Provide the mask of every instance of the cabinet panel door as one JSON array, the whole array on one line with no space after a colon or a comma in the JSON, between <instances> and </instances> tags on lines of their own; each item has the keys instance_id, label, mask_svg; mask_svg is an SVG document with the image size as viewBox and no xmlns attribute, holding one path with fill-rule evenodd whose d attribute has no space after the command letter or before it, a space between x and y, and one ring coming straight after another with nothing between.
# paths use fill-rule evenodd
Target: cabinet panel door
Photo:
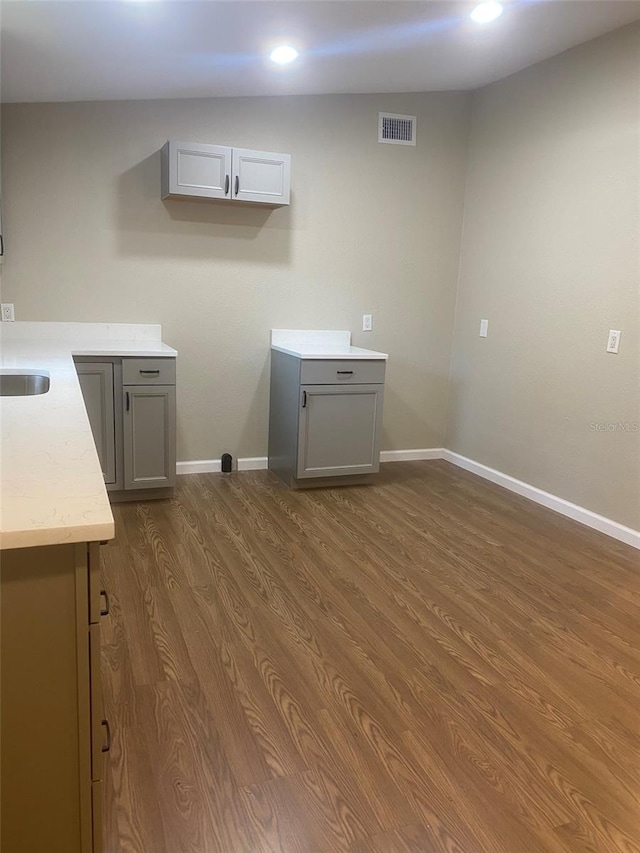
<instances>
[{"instance_id":1,"label":"cabinet panel door","mask_svg":"<svg viewBox=\"0 0 640 853\"><path fill-rule=\"evenodd\" d=\"M176 396L175 386L123 386L124 401L124 489L138 489L173 486L175 482L176 466L175 450Z\"/></svg>"},{"instance_id":2,"label":"cabinet panel door","mask_svg":"<svg viewBox=\"0 0 640 853\"><path fill-rule=\"evenodd\" d=\"M288 205L290 197L290 155L233 148L233 170L232 191L234 199L259 203L277 205Z\"/></svg>"},{"instance_id":3,"label":"cabinet panel door","mask_svg":"<svg viewBox=\"0 0 640 853\"><path fill-rule=\"evenodd\" d=\"M105 734L103 725L104 713L101 675L100 666L101 657L100 624L90 624L89 629L90 663L90 693L91 715L91 777L93 782L103 778L103 754L102 749L105 742Z\"/></svg>"},{"instance_id":4,"label":"cabinet panel door","mask_svg":"<svg viewBox=\"0 0 640 853\"><path fill-rule=\"evenodd\" d=\"M93 542L88 545L88 561L89 607L88 622L95 624L100 622L101 610L101 579L100 575L101 571L100 546L98 542Z\"/></svg>"},{"instance_id":5,"label":"cabinet panel door","mask_svg":"<svg viewBox=\"0 0 640 853\"><path fill-rule=\"evenodd\" d=\"M169 178L168 195L189 196L208 198L230 198L231 148L205 144L176 142L170 141L168 146L169 168Z\"/></svg>"},{"instance_id":6,"label":"cabinet panel door","mask_svg":"<svg viewBox=\"0 0 640 853\"><path fill-rule=\"evenodd\" d=\"M297 478L304 478L374 473L379 470L379 452L382 409L383 385L337 386L324 385L316 386L307 385L300 388L300 413L298 443Z\"/></svg>"},{"instance_id":7,"label":"cabinet panel door","mask_svg":"<svg viewBox=\"0 0 640 853\"><path fill-rule=\"evenodd\" d=\"M0 691L2 695L0 773L0 805L2 816L0 827L0 850L7 853L87 853L86 836L81 814L85 788L90 792L88 720L89 712L88 691L81 689L88 679L88 651L86 613L87 589L86 546L57 545L2 551L2 570L0 578ZM90 809L86 826L90 833Z\"/></svg>"},{"instance_id":8,"label":"cabinet panel door","mask_svg":"<svg viewBox=\"0 0 640 853\"><path fill-rule=\"evenodd\" d=\"M102 781L96 781L92 783L92 825L93 835L92 839L93 843L92 853L102 853L103 849L103 785Z\"/></svg>"},{"instance_id":9,"label":"cabinet panel door","mask_svg":"<svg viewBox=\"0 0 640 853\"><path fill-rule=\"evenodd\" d=\"M115 430L114 409L114 379L112 363L94 362L96 363L77 363L76 368L87 412L104 478L106 484L113 484L116 480Z\"/></svg>"}]
</instances>

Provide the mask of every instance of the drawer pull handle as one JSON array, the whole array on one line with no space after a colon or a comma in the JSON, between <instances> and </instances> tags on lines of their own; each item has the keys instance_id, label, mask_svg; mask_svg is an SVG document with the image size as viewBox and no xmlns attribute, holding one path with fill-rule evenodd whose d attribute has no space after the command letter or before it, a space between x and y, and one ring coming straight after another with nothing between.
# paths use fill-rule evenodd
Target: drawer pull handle
<instances>
[{"instance_id":1,"label":"drawer pull handle","mask_svg":"<svg viewBox=\"0 0 640 853\"><path fill-rule=\"evenodd\" d=\"M353 375L354 371L352 370L337 370L337 374L340 375Z\"/></svg>"},{"instance_id":2,"label":"drawer pull handle","mask_svg":"<svg viewBox=\"0 0 640 853\"><path fill-rule=\"evenodd\" d=\"M230 182L230 178L228 174L227 173L225 180L225 188L224 192L225 196L228 195Z\"/></svg>"},{"instance_id":3,"label":"drawer pull handle","mask_svg":"<svg viewBox=\"0 0 640 853\"><path fill-rule=\"evenodd\" d=\"M126 395L126 411L129 411L130 409L130 394L127 390Z\"/></svg>"},{"instance_id":4,"label":"drawer pull handle","mask_svg":"<svg viewBox=\"0 0 640 853\"><path fill-rule=\"evenodd\" d=\"M239 175L236 175L235 180L235 195L237 196L239 192L239 184L240 180Z\"/></svg>"},{"instance_id":5,"label":"drawer pull handle","mask_svg":"<svg viewBox=\"0 0 640 853\"><path fill-rule=\"evenodd\" d=\"M100 616L105 616L109 615L110 609L110 601L108 593L106 589L100 590L100 594L104 599L105 605L100 611Z\"/></svg>"},{"instance_id":6,"label":"drawer pull handle","mask_svg":"<svg viewBox=\"0 0 640 853\"><path fill-rule=\"evenodd\" d=\"M140 369L139 372L142 375L158 375L160 374L160 370L158 369Z\"/></svg>"},{"instance_id":7,"label":"drawer pull handle","mask_svg":"<svg viewBox=\"0 0 640 853\"><path fill-rule=\"evenodd\" d=\"M303 397L302 408L305 408L307 405L307 392L305 391L303 391Z\"/></svg>"},{"instance_id":8,"label":"drawer pull handle","mask_svg":"<svg viewBox=\"0 0 640 853\"><path fill-rule=\"evenodd\" d=\"M111 747L111 732L109 723L107 719L103 719L101 722L102 726L106 728L106 741L101 748L102 753L106 753L110 751Z\"/></svg>"}]
</instances>

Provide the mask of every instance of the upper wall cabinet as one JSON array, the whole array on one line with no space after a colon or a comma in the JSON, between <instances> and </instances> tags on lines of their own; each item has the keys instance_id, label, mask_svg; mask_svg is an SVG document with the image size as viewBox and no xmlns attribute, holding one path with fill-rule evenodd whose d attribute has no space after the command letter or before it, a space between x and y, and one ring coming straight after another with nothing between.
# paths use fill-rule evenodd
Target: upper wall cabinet
<instances>
[{"instance_id":1,"label":"upper wall cabinet","mask_svg":"<svg viewBox=\"0 0 640 853\"><path fill-rule=\"evenodd\" d=\"M191 198L245 202L275 206L288 205L290 200L290 155L206 144L169 141L162 148L162 198Z\"/></svg>"}]
</instances>

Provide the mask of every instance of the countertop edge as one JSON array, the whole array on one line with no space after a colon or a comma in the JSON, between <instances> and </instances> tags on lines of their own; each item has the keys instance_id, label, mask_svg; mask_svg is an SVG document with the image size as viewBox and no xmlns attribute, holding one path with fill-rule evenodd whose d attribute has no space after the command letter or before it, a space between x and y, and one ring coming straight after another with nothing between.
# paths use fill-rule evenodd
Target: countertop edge
<instances>
[{"instance_id":1,"label":"countertop edge","mask_svg":"<svg viewBox=\"0 0 640 853\"><path fill-rule=\"evenodd\" d=\"M147 346L148 343L154 343L144 341L145 349L130 349L125 346L117 347L107 346L109 347L91 348L83 349L76 347L71 348L70 352L72 357L98 357L102 356L115 358L120 357L149 358L178 358L178 351L163 344L159 346Z\"/></svg>"},{"instance_id":2,"label":"countertop edge","mask_svg":"<svg viewBox=\"0 0 640 853\"><path fill-rule=\"evenodd\" d=\"M18 550L36 547L112 540L115 536L115 521L110 522L92 523L67 527L47 528L38 528L4 531L0 533L0 552L8 550Z\"/></svg>"},{"instance_id":3,"label":"countertop edge","mask_svg":"<svg viewBox=\"0 0 640 853\"><path fill-rule=\"evenodd\" d=\"M277 351L305 360L364 360L369 361L373 360L380 361L388 361L388 354L375 351L369 351L350 353L336 353L328 352L324 353L314 352L309 353L296 350L277 345L271 344L270 349Z\"/></svg>"}]
</instances>

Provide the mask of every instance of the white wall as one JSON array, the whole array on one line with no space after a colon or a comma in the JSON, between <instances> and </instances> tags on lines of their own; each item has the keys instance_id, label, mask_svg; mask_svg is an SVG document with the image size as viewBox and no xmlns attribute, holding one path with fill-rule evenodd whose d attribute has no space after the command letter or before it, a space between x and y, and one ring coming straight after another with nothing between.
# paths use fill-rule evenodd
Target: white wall
<instances>
[{"instance_id":1,"label":"white wall","mask_svg":"<svg viewBox=\"0 0 640 853\"><path fill-rule=\"evenodd\" d=\"M473 102L466 201L446 447L636 529L640 529L639 292L639 65L640 27L632 25L548 60L477 92ZM623 330L619 355L605 353L608 329ZM480 318L489 319L488 339L478 338ZM627 423L627 431L613 427Z\"/></svg>"},{"instance_id":2,"label":"white wall","mask_svg":"<svg viewBox=\"0 0 640 853\"><path fill-rule=\"evenodd\" d=\"M3 109L3 192L7 245L2 299L15 303L17 319L162 323L166 342L179 349L178 459L214 459L226 451L239 456L267 455L268 337L269 328L352 328L356 344L390 352L383 436L384 449L442 446L444 436L450 351L460 239L470 95L454 93L414 95L340 96L6 105ZM292 205L276 211L160 199L160 147L168 137L292 153ZM378 110L418 115L417 147L377 144ZM360 333L362 312L374 314L374 333Z\"/></svg>"}]
</instances>

